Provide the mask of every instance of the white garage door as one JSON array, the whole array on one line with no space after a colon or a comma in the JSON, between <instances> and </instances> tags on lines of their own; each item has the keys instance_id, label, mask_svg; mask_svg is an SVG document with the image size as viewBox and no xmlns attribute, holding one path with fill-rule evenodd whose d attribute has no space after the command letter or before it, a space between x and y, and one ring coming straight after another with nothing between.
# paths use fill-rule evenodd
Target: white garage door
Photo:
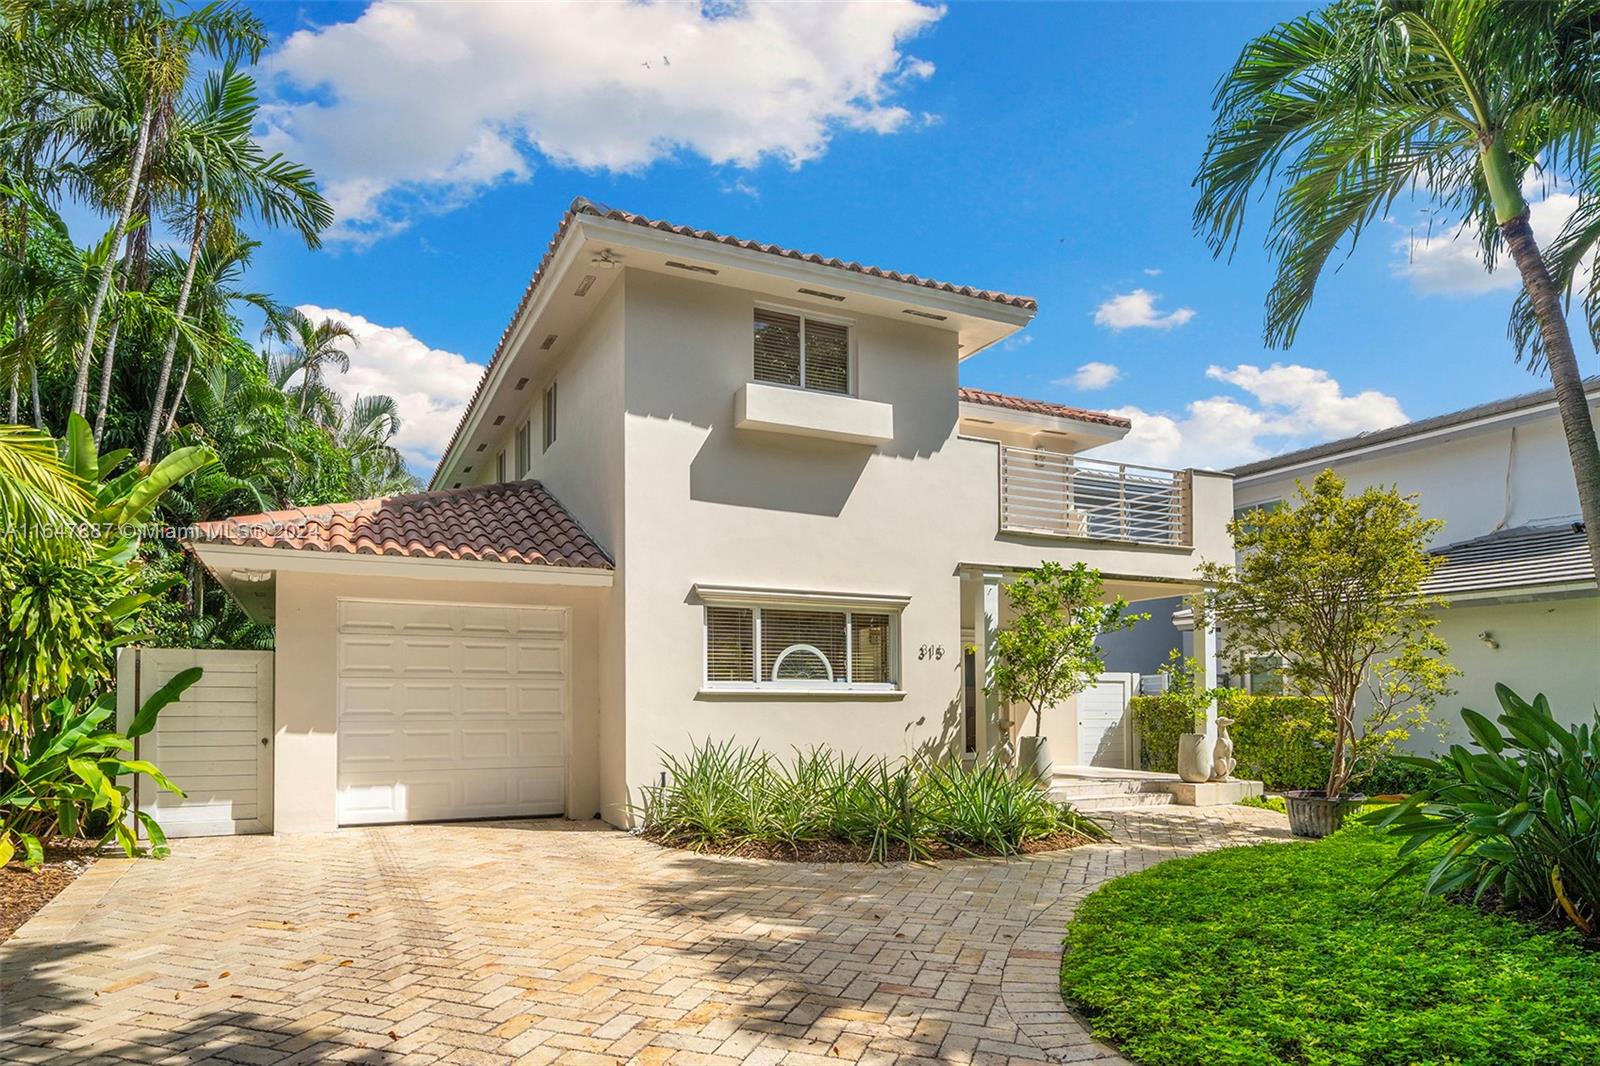
<instances>
[{"instance_id":1,"label":"white garage door","mask_svg":"<svg viewBox=\"0 0 1600 1066\"><path fill-rule=\"evenodd\" d=\"M567 615L564 609L529 607L340 599L338 607L338 818L340 825L563 814L567 739Z\"/></svg>"}]
</instances>

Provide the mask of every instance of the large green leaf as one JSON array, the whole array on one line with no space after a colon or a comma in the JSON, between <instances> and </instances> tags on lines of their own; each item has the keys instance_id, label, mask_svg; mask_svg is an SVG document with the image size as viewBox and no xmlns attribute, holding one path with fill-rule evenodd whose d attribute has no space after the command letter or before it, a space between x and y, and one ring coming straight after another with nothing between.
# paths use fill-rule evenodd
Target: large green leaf
<instances>
[{"instance_id":1,"label":"large green leaf","mask_svg":"<svg viewBox=\"0 0 1600 1066\"><path fill-rule=\"evenodd\" d=\"M91 484L99 481L99 467L96 447L91 426L80 414L74 412L69 415L64 444L64 459L67 466L81 481Z\"/></svg>"},{"instance_id":2,"label":"large green leaf","mask_svg":"<svg viewBox=\"0 0 1600 1066\"><path fill-rule=\"evenodd\" d=\"M117 520L124 524L138 524L147 520L162 494L187 476L218 462L215 452L205 446L192 446L177 449L162 458L132 489L121 505Z\"/></svg>"},{"instance_id":3,"label":"large green leaf","mask_svg":"<svg viewBox=\"0 0 1600 1066\"><path fill-rule=\"evenodd\" d=\"M126 733L129 738L134 738L147 734L154 726L158 715L165 707L176 700L204 674L202 668L191 667L177 673L155 692L149 696L138 710Z\"/></svg>"}]
</instances>

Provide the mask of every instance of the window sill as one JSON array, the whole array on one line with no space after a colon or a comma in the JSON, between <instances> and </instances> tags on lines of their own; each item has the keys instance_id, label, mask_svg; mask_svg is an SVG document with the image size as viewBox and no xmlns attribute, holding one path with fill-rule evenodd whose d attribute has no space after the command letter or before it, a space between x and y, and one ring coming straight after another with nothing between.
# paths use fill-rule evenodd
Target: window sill
<instances>
[{"instance_id":1,"label":"window sill","mask_svg":"<svg viewBox=\"0 0 1600 1066\"><path fill-rule=\"evenodd\" d=\"M779 433L875 446L893 440L893 405L851 396L751 381L739 388L734 399L734 422L739 429Z\"/></svg>"},{"instance_id":2,"label":"window sill","mask_svg":"<svg viewBox=\"0 0 1600 1066\"><path fill-rule=\"evenodd\" d=\"M747 687L725 687L703 688L696 693L696 699L723 700L802 700L806 701L825 700L847 701L878 700L890 701L903 699L906 695L905 690L895 689L835 687L819 688L798 688L768 687L751 685Z\"/></svg>"}]
</instances>

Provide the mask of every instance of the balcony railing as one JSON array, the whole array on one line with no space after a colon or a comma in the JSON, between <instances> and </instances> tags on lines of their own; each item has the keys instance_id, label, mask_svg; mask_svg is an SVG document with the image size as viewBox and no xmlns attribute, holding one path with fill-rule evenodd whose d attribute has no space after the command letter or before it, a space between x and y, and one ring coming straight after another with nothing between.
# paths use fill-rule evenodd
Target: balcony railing
<instances>
[{"instance_id":1,"label":"balcony railing","mask_svg":"<svg viewBox=\"0 0 1600 1066\"><path fill-rule=\"evenodd\" d=\"M1171 546L1186 544L1191 480L1186 472L1078 457L1054 452L1002 445L999 458L1000 528L1005 532Z\"/></svg>"}]
</instances>

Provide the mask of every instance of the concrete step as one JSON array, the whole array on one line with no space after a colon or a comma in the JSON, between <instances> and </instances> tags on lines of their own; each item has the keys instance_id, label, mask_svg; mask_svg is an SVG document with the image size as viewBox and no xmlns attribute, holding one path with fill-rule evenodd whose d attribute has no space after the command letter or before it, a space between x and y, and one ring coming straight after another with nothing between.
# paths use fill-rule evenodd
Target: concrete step
<instances>
[{"instance_id":1,"label":"concrete step","mask_svg":"<svg viewBox=\"0 0 1600 1066\"><path fill-rule=\"evenodd\" d=\"M1070 799L1076 796L1095 798L1117 794L1135 794L1155 790L1149 787L1149 783L1135 779L1105 778L1068 778L1058 777L1052 781L1051 794L1062 799Z\"/></svg>"},{"instance_id":2,"label":"concrete step","mask_svg":"<svg viewBox=\"0 0 1600 1066\"><path fill-rule=\"evenodd\" d=\"M1052 791L1052 798L1070 803L1075 810L1088 814L1100 812L1136 809L1171 805L1175 798L1168 792L1125 792L1100 796L1076 797L1057 797Z\"/></svg>"}]
</instances>

